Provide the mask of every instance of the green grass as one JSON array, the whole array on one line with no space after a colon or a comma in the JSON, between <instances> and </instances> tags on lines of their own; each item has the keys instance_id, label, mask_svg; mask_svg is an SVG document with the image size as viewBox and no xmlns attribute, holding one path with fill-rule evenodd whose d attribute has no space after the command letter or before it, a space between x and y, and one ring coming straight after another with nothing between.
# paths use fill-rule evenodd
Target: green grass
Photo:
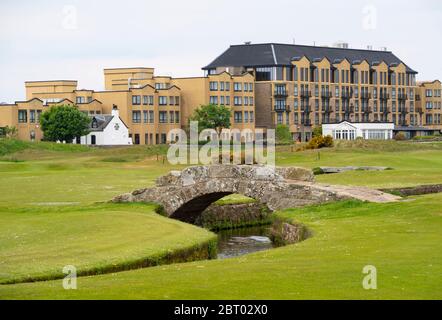
<instances>
[{"instance_id":1,"label":"green grass","mask_svg":"<svg viewBox=\"0 0 442 320\"><path fill-rule=\"evenodd\" d=\"M78 290L63 290L61 280L28 284L0 286L0 296L10 299L26 298L33 299L241 299L441 299L442 273L442 210L440 206L442 194L415 197L413 201L385 204L373 204L351 201L280 212L281 216L306 224L313 232L313 237L298 244L227 260L200 261L191 263L171 265L78 279ZM377 269L377 290L366 291L362 287L362 268L367 265L374 265Z\"/></svg>"},{"instance_id":2,"label":"green grass","mask_svg":"<svg viewBox=\"0 0 442 320\"><path fill-rule=\"evenodd\" d=\"M382 171L350 171L345 173L315 176L318 182L337 184L370 186L376 188L385 188L414 186L422 184L433 184L442 182L442 142L429 143L424 145L410 142L382 141L356 141L354 142L338 142L336 147L311 151L291 152L289 148L280 149L277 159L277 164L284 166L300 166L313 169L322 166L381 166L393 168L392 170Z\"/></svg>"},{"instance_id":3,"label":"green grass","mask_svg":"<svg viewBox=\"0 0 442 320\"><path fill-rule=\"evenodd\" d=\"M86 298L231 299L273 299L346 298L359 299L440 298L442 252L440 194L415 197L410 201L388 204L367 204L353 201L281 212L281 216L305 223L313 231L313 237L299 244L224 261L200 261L80 278L78 290L64 291L60 280L0 286L0 298ZM45 143L24 143L0 138L0 281L58 277L64 264L76 264L81 270L110 271L107 266L132 264L147 257L156 257L167 251L203 243L211 236L207 231L153 214L153 206L137 205L99 204L119 194L152 185L158 176L182 168L163 162L165 146L151 147L141 146L106 149ZM277 147L277 165L312 167L323 166L387 166L394 170L375 172L357 171L316 177L319 182L389 188L442 183L442 143L378 142L359 141L351 143L339 143L333 148L316 151L291 152L291 147ZM378 290L368 291L362 289L362 268L369 263L378 267ZM245 197L234 195L219 202L226 204L243 202Z\"/></svg>"},{"instance_id":4,"label":"green grass","mask_svg":"<svg viewBox=\"0 0 442 320\"><path fill-rule=\"evenodd\" d=\"M0 258L1 264L0 283L29 280L56 278L62 276L62 268L66 265L75 265L78 273L102 273L109 269L130 268L132 264L140 263L145 260L154 260L168 253L194 247L211 240L214 235L207 231L175 220L171 220L154 213L155 205L126 204L122 205L101 204L87 207L68 206L64 207L41 207L22 209L0 209Z\"/></svg>"}]
</instances>

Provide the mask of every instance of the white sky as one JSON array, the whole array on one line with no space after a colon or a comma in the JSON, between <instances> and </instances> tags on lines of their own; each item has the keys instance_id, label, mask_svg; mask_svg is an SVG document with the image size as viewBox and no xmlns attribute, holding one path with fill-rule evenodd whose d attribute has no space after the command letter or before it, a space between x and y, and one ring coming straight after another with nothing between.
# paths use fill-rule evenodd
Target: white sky
<instances>
[{"instance_id":1,"label":"white sky","mask_svg":"<svg viewBox=\"0 0 442 320\"><path fill-rule=\"evenodd\" d=\"M442 0L383 0L337 0L331 1L299 0L165 0L157 1L73 0L67 1L33 0L0 0L0 102L13 102L25 98L24 81L60 79L79 80L79 88L104 89L102 68L111 67L144 66L156 68L156 75L187 76L199 76L203 74L201 67L209 63L231 45L250 41L254 43L273 42L305 44L330 45L340 40L348 42L352 48L365 48L371 44L375 50L385 46L411 67L419 72L418 80L442 79L441 55L442 51Z\"/></svg>"}]
</instances>

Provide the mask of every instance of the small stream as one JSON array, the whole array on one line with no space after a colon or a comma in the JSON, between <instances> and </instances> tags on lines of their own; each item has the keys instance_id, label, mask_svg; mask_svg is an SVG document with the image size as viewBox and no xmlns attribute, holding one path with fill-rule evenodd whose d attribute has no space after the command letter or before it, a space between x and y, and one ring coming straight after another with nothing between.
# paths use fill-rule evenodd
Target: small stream
<instances>
[{"instance_id":1,"label":"small stream","mask_svg":"<svg viewBox=\"0 0 442 320\"><path fill-rule=\"evenodd\" d=\"M225 259L244 255L249 253L271 249L275 247L275 246L268 237L268 232L269 226L255 226L253 227L249 227L237 229L222 230L218 232L218 259Z\"/></svg>"}]
</instances>

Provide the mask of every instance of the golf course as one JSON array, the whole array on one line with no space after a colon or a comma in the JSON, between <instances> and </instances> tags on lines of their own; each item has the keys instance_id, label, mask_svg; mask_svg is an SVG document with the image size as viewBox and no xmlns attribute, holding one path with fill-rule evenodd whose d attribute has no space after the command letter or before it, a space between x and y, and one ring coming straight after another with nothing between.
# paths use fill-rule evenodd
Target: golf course
<instances>
[{"instance_id":1,"label":"golf course","mask_svg":"<svg viewBox=\"0 0 442 320\"><path fill-rule=\"evenodd\" d=\"M157 177L186 166L171 166L165 158L168 146L135 146L115 148L93 148L44 142L30 143L9 139L0 139L0 299L442 299L442 193L410 196L398 202L376 203L348 200L275 212L275 216L305 225L312 235L306 240L295 244L223 260L213 259L217 236L211 231L165 217L155 203L108 203L113 197L136 189L153 186ZM321 183L361 186L380 189L442 184L442 142L382 141L337 142L334 147L317 150L297 150L289 146L277 147L276 160L277 166L298 166L312 169L323 166L381 166L391 168L384 171L351 171L337 174L317 175L316 180ZM78 273L77 290L67 290L62 287L63 266L74 265ZM361 284L365 276L362 270L367 264L377 268L377 290L365 290ZM236 195L220 200L223 204L251 201Z\"/></svg>"}]
</instances>

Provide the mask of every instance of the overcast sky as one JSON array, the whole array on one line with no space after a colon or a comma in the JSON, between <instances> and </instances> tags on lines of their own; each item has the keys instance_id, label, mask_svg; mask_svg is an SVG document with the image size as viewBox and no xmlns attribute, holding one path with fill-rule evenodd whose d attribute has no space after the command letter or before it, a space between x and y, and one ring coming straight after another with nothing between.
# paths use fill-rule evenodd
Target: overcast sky
<instances>
[{"instance_id":1,"label":"overcast sky","mask_svg":"<svg viewBox=\"0 0 442 320\"><path fill-rule=\"evenodd\" d=\"M25 98L24 81L31 80L70 79L79 81L79 88L104 89L102 68L111 67L144 66L156 68L156 75L185 76L199 76L203 74L200 68L209 63L231 45L251 41L255 43L270 42L325 45L331 45L338 41L348 42L352 48L365 48L371 44L375 50L385 46L419 73L418 80L442 79L442 0L389 0L356 1L340 0L329 1L307 0L273 0L269 1L251 0L204 0L122 1L74 0L68 1L32 0L0 0L0 102L12 102Z\"/></svg>"}]
</instances>

